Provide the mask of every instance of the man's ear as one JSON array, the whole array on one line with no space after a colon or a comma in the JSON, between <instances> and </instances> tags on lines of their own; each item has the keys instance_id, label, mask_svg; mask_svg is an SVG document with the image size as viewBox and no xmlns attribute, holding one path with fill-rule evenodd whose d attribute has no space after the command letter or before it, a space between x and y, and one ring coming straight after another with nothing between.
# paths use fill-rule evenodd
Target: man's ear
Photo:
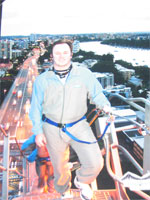
<instances>
[{"instance_id":1,"label":"man's ear","mask_svg":"<svg viewBox=\"0 0 150 200\"><path fill-rule=\"evenodd\" d=\"M54 55L50 54L50 59L49 57L50 62L53 62L53 56Z\"/></svg>"}]
</instances>

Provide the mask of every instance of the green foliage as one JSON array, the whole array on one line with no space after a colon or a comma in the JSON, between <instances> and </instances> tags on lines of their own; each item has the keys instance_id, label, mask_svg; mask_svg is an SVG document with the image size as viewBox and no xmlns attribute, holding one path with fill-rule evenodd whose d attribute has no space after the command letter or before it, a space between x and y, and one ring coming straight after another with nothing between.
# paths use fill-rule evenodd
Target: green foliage
<instances>
[{"instance_id":1,"label":"green foliage","mask_svg":"<svg viewBox=\"0 0 150 200\"><path fill-rule=\"evenodd\" d=\"M119 60L114 63L114 55L111 54L97 55L96 54L92 52L88 52L80 50L80 51L74 54L73 57L73 61L81 63L87 59L93 59L97 60L97 62L91 69L92 72L94 72L107 73L105 72L113 73L114 75L115 83L118 84L124 84L125 82L124 78L121 73L119 73L117 69L113 66L117 63L125 67L133 69L133 65L132 67L131 63L128 63L122 60Z\"/></svg>"},{"instance_id":2,"label":"green foliage","mask_svg":"<svg viewBox=\"0 0 150 200\"><path fill-rule=\"evenodd\" d=\"M48 59L49 61L50 57L50 53L49 52L45 52L45 54L39 57L38 62L41 64L43 64L45 59Z\"/></svg>"},{"instance_id":3,"label":"green foliage","mask_svg":"<svg viewBox=\"0 0 150 200\"><path fill-rule=\"evenodd\" d=\"M10 69L9 72L10 76L16 76L18 74L18 70L14 68L12 69Z\"/></svg>"},{"instance_id":4,"label":"green foliage","mask_svg":"<svg viewBox=\"0 0 150 200\"><path fill-rule=\"evenodd\" d=\"M129 69L133 69L133 68L132 64L122 60L117 60L116 59L115 64L118 64L124 67Z\"/></svg>"},{"instance_id":5,"label":"green foliage","mask_svg":"<svg viewBox=\"0 0 150 200\"><path fill-rule=\"evenodd\" d=\"M24 56L19 56L18 59L18 64L22 64L24 60Z\"/></svg>"},{"instance_id":6,"label":"green foliage","mask_svg":"<svg viewBox=\"0 0 150 200\"><path fill-rule=\"evenodd\" d=\"M101 59L102 61L111 62L113 63L114 57L115 56L109 53L107 54L105 54L101 56Z\"/></svg>"},{"instance_id":7,"label":"green foliage","mask_svg":"<svg viewBox=\"0 0 150 200\"><path fill-rule=\"evenodd\" d=\"M114 66L112 62L106 61L100 61L94 65L91 69L92 72L102 72L100 73L104 72L108 72L112 73L114 70Z\"/></svg>"},{"instance_id":8,"label":"green foliage","mask_svg":"<svg viewBox=\"0 0 150 200\"><path fill-rule=\"evenodd\" d=\"M144 86L148 89L150 90L150 68L146 67L139 66L135 68L136 73L139 77L140 78L143 80L143 86Z\"/></svg>"},{"instance_id":9,"label":"green foliage","mask_svg":"<svg viewBox=\"0 0 150 200\"><path fill-rule=\"evenodd\" d=\"M132 47L139 48L143 48L150 49L150 46L149 39L138 39L140 40L134 39L129 39L131 40L127 39L116 38L114 39L105 40L100 43L105 44L106 44L114 46L119 46L130 47L134 48Z\"/></svg>"},{"instance_id":10,"label":"green foliage","mask_svg":"<svg viewBox=\"0 0 150 200\"><path fill-rule=\"evenodd\" d=\"M95 52L90 52L92 51L88 52L84 51L80 49L78 52L73 54L73 58L78 56L82 56L81 55L87 58L91 57L90 58L92 57L93 59L95 54L93 53ZM84 57L84 59L85 59L85 58Z\"/></svg>"},{"instance_id":11,"label":"green foliage","mask_svg":"<svg viewBox=\"0 0 150 200\"><path fill-rule=\"evenodd\" d=\"M14 80L9 79L11 80L7 79L9 80L1 80L0 78L0 105L1 105L6 95L10 88L13 83ZM4 93L4 89L6 89L6 93Z\"/></svg>"},{"instance_id":12,"label":"green foliage","mask_svg":"<svg viewBox=\"0 0 150 200\"><path fill-rule=\"evenodd\" d=\"M41 55L38 60L38 62L42 65L43 64L45 59L50 60L50 54L52 53L52 49L51 45L46 48L47 51L43 54L45 55Z\"/></svg>"}]
</instances>

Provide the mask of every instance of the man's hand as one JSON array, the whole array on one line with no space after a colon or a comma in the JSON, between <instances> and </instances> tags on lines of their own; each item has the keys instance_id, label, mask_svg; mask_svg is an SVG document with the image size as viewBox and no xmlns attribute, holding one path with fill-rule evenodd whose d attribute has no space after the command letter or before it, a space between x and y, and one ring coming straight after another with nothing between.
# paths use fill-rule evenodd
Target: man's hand
<instances>
[{"instance_id":1,"label":"man's hand","mask_svg":"<svg viewBox=\"0 0 150 200\"><path fill-rule=\"evenodd\" d=\"M106 105L106 106L103 107L103 111L107 114L112 114L112 107Z\"/></svg>"},{"instance_id":2,"label":"man's hand","mask_svg":"<svg viewBox=\"0 0 150 200\"><path fill-rule=\"evenodd\" d=\"M35 142L38 147L42 147L46 145L46 138L44 134L38 134L37 136L36 134L35 141Z\"/></svg>"},{"instance_id":3,"label":"man's hand","mask_svg":"<svg viewBox=\"0 0 150 200\"><path fill-rule=\"evenodd\" d=\"M115 115L114 117L112 107L108 106L104 106L103 109L104 112L108 115L109 115L109 117L107 121L110 122L114 121L115 119Z\"/></svg>"}]
</instances>

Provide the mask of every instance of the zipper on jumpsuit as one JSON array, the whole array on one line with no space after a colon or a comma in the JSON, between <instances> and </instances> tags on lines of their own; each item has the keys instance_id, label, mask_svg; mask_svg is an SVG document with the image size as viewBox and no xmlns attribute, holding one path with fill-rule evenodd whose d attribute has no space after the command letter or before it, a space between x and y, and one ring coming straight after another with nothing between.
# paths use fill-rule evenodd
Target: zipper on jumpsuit
<instances>
[{"instance_id":1,"label":"zipper on jumpsuit","mask_svg":"<svg viewBox=\"0 0 150 200\"><path fill-rule=\"evenodd\" d=\"M66 83L68 80L70 73L69 71L68 77L67 75L64 85L61 81L62 80L58 80L60 81L60 85L61 83L63 87L63 103L61 116L60 123L62 123L63 116L64 110L65 94L65 89ZM59 129L60 137L63 138L61 132L62 131L60 127ZM58 77L57 76L57 78L58 78Z\"/></svg>"},{"instance_id":2,"label":"zipper on jumpsuit","mask_svg":"<svg viewBox=\"0 0 150 200\"><path fill-rule=\"evenodd\" d=\"M64 105L65 99L64 101L65 97L65 83L64 85L61 83L63 86L63 103L61 116L60 123L62 123L63 116L64 110ZM60 127L59 129L60 137L63 138L61 132L62 131Z\"/></svg>"}]
</instances>

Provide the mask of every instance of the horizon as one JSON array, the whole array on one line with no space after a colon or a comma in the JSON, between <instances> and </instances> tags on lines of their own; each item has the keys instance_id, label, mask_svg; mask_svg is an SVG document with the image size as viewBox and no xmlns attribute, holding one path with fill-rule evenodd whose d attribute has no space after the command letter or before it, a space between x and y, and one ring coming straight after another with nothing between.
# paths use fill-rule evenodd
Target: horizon
<instances>
[{"instance_id":1,"label":"horizon","mask_svg":"<svg viewBox=\"0 0 150 200\"><path fill-rule=\"evenodd\" d=\"M88 35L92 34L96 34L94 35L98 34L102 35L100 34L149 34L150 32L150 31L138 31L140 32L136 31L138 32L108 32L94 33L75 33L61 34L52 34L46 33L42 34L40 33L31 33L28 35L23 35L25 34L19 35L5 35L1 36L1 38L4 37L18 37L22 36L23 38L23 36L27 37L33 34L34 35L49 35L53 36L60 35L86 35L90 34Z\"/></svg>"}]
</instances>

